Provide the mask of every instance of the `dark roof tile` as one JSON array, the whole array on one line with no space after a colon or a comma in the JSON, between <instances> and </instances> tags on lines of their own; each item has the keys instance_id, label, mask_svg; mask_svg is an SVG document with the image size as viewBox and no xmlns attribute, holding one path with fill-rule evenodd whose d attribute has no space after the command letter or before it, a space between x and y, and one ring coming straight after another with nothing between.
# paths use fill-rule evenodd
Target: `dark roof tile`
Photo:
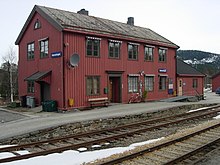
<instances>
[{"instance_id":1,"label":"dark roof tile","mask_svg":"<svg viewBox=\"0 0 220 165\"><path fill-rule=\"evenodd\" d=\"M177 59L177 74L180 75L190 75L194 76L192 75L199 76L204 76L206 75L200 72L199 71L188 64L179 59Z\"/></svg>"},{"instance_id":2,"label":"dark roof tile","mask_svg":"<svg viewBox=\"0 0 220 165\"><path fill-rule=\"evenodd\" d=\"M169 47L179 48L179 46L178 46L150 29L141 27L128 25L128 24L110 20L92 16L85 15L68 11L61 10L42 6L35 6L31 14L25 24L17 40L16 39L16 44L18 44L24 32L27 27L28 23L31 19L31 15L33 16L35 11L39 12L42 15L58 29L61 30L69 29L74 30L78 30L91 32L95 32L98 34L110 34L119 37L124 37L134 39L140 39L144 41L144 42L148 42L150 41L156 44L160 44L165 45Z\"/></svg>"}]
</instances>

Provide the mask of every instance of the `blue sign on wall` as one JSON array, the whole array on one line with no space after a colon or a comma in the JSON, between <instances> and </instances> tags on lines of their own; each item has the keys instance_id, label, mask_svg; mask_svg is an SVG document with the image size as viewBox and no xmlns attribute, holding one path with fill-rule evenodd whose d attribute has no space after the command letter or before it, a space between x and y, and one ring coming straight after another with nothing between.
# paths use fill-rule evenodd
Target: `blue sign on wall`
<instances>
[{"instance_id":1,"label":"blue sign on wall","mask_svg":"<svg viewBox=\"0 0 220 165\"><path fill-rule=\"evenodd\" d=\"M158 69L158 72L161 73L166 73L167 71L167 69L163 69L165 68L161 69Z\"/></svg>"},{"instance_id":2,"label":"blue sign on wall","mask_svg":"<svg viewBox=\"0 0 220 165\"><path fill-rule=\"evenodd\" d=\"M62 56L62 52L53 52L52 54L51 52L51 57L54 58L61 57Z\"/></svg>"}]
</instances>

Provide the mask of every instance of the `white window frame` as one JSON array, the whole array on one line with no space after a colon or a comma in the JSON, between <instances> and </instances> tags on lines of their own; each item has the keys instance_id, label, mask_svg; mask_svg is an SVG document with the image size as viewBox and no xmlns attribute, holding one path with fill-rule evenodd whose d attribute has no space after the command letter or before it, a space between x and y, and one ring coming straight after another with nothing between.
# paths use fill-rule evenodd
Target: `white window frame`
<instances>
[{"instance_id":1,"label":"white window frame","mask_svg":"<svg viewBox=\"0 0 220 165\"><path fill-rule=\"evenodd\" d=\"M139 76L134 76L136 75L132 76L128 76L128 92L133 93L137 93L138 91L138 86Z\"/></svg>"},{"instance_id":2,"label":"white window frame","mask_svg":"<svg viewBox=\"0 0 220 165\"><path fill-rule=\"evenodd\" d=\"M149 92L154 91L154 87L155 75L145 75L145 90Z\"/></svg>"}]
</instances>

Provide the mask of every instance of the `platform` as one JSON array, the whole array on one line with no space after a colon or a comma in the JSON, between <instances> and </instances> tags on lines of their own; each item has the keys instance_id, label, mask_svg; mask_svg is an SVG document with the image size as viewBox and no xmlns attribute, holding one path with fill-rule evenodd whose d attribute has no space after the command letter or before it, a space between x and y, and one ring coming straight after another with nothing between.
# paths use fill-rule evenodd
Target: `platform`
<instances>
[{"instance_id":1,"label":"platform","mask_svg":"<svg viewBox=\"0 0 220 165\"><path fill-rule=\"evenodd\" d=\"M26 116L21 119L13 119L13 121L6 121L0 124L0 140L23 134L32 132L53 127L55 127L66 124L80 122L86 122L92 120L100 120L110 118L119 117L123 117L129 115L135 115L144 113L148 113L160 111L168 109L185 105L194 104L220 104L219 96L213 92L205 94L207 95L206 100L202 100L198 102L184 102L178 101L181 97L173 97L171 102L171 97L169 102L164 102L160 101L140 103L128 104L114 104L108 107L96 108L92 110L82 111L74 111L62 113L54 112L43 112L41 107L31 109L27 112L19 112L17 113ZM192 99L190 98L185 96L185 99ZM7 111L2 108L1 111ZM181 98L184 100L184 97ZM7 112L10 112L8 109Z\"/></svg>"},{"instance_id":2,"label":"platform","mask_svg":"<svg viewBox=\"0 0 220 165\"><path fill-rule=\"evenodd\" d=\"M166 102L197 102L198 101L198 97L194 96L175 96L177 97L172 97L167 99L163 99L159 101Z\"/></svg>"}]
</instances>

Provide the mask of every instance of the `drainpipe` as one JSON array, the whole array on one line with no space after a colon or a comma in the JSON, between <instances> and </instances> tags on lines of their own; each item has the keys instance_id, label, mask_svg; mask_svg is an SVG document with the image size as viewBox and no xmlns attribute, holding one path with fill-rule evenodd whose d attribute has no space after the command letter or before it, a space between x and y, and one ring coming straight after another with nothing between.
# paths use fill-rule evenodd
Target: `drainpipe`
<instances>
[{"instance_id":1,"label":"drainpipe","mask_svg":"<svg viewBox=\"0 0 220 165\"><path fill-rule=\"evenodd\" d=\"M63 82L62 86L63 84L63 89L62 93L63 97L62 96L63 102L63 110L66 110L66 106L65 102L66 98L65 93L65 52L64 54L65 50L64 35L64 31L60 32L62 33L62 49L63 53L62 60L62 79L63 77L62 84Z\"/></svg>"},{"instance_id":2,"label":"drainpipe","mask_svg":"<svg viewBox=\"0 0 220 165\"><path fill-rule=\"evenodd\" d=\"M175 60L175 87L176 85L175 89L176 93L175 93L177 97L178 93L177 95L178 90L178 86L177 75L178 77L177 72L177 48L175 52L175 58L174 56Z\"/></svg>"}]
</instances>

